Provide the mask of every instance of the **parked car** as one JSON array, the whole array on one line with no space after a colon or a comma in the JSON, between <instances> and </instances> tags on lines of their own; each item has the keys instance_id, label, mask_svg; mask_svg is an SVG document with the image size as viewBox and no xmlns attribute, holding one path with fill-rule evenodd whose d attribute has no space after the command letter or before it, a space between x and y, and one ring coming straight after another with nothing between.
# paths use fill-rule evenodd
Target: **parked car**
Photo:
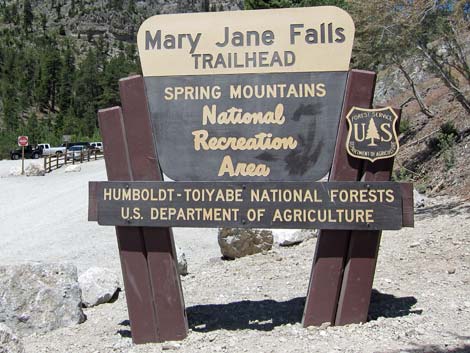
<instances>
[{"instance_id":1,"label":"parked car","mask_svg":"<svg viewBox=\"0 0 470 353\"><path fill-rule=\"evenodd\" d=\"M33 146L29 145L24 148L25 158L29 158L36 159L40 158L42 155L42 150L39 148L33 148ZM14 150L10 151L10 158L13 160L17 160L22 158L22 149L16 149L18 150Z\"/></svg>"},{"instance_id":2,"label":"parked car","mask_svg":"<svg viewBox=\"0 0 470 353\"><path fill-rule=\"evenodd\" d=\"M87 149L90 148L90 143L88 142L67 142L69 143L64 143L63 142L62 147L66 147L68 149L74 146L83 146Z\"/></svg>"},{"instance_id":3,"label":"parked car","mask_svg":"<svg viewBox=\"0 0 470 353\"><path fill-rule=\"evenodd\" d=\"M96 150L102 153L103 151L103 143L101 142L91 142L90 145L90 149Z\"/></svg>"},{"instance_id":4,"label":"parked car","mask_svg":"<svg viewBox=\"0 0 470 353\"><path fill-rule=\"evenodd\" d=\"M81 158L81 157L86 150L86 149L84 146L80 145L73 145L75 146L71 146L67 151L67 160L73 159L74 160L80 160Z\"/></svg>"},{"instance_id":5,"label":"parked car","mask_svg":"<svg viewBox=\"0 0 470 353\"><path fill-rule=\"evenodd\" d=\"M66 148L64 147L51 147L50 144L44 143L40 144L39 143L37 147L41 149L44 156L56 154L60 154L65 153Z\"/></svg>"}]
</instances>

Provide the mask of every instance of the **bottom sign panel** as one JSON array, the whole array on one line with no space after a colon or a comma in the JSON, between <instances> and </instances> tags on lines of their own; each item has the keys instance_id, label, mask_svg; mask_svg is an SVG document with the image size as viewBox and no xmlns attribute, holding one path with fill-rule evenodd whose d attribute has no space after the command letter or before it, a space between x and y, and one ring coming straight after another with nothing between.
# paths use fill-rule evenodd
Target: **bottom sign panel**
<instances>
[{"instance_id":1,"label":"bottom sign panel","mask_svg":"<svg viewBox=\"0 0 470 353\"><path fill-rule=\"evenodd\" d=\"M402 198L400 184L392 182L327 182L136 182L98 182L97 186L98 212L98 223L103 225L169 227L232 227L255 228L296 228L393 230L402 228Z\"/></svg>"}]
</instances>

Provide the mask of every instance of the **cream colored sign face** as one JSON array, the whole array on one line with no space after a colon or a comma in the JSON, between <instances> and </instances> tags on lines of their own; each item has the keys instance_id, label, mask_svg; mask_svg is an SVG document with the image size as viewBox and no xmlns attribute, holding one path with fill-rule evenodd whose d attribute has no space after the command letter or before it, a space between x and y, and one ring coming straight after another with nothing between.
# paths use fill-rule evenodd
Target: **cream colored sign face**
<instances>
[{"instance_id":1,"label":"cream colored sign face","mask_svg":"<svg viewBox=\"0 0 470 353\"><path fill-rule=\"evenodd\" d=\"M225 74L311 72L348 71L354 37L354 24L349 14L339 8L327 6L320 7L247 11L166 15L157 15L146 20L139 29L138 38L138 47L144 76L171 76Z\"/></svg>"}]
</instances>

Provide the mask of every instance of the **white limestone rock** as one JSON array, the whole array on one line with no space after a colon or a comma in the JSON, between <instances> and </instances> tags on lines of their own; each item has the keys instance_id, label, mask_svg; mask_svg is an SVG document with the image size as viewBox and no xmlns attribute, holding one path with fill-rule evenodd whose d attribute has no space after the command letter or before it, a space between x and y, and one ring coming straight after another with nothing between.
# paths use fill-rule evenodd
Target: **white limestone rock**
<instances>
[{"instance_id":1,"label":"white limestone rock","mask_svg":"<svg viewBox=\"0 0 470 353\"><path fill-rule=\"evenodd\" d=\"M273 244L273 234L271 230L250 229L234 228L220 228L218 234L218 241L222 255L226 258L233 259L255 254L270 250Z\"/></svg>"},{"instance_id":2,"label":"white limestone rock","mask_svg":"<svg viewBox=\"0 0 470 353\"><path fill-rule=\"evenodd\" d=\"M272 231L274 239L274 243L280 246L289 246L293 245L298 244L308 239L314 238L318 235L318 230L312 229L305 229L301 230L295 229L273 229Z\"/></svg>"},{"instance_id":3,"label":"white limestone rock","mask_svg":"<svg viewBox=\"0 0 470 353\"><path fill-rule=\"evenodd\" d=\"M24 353L25 351L22 342L14 333L9 327L2 323L0 323L0 353Z\"/></svg>"},{"instance_id":4,"label":"white limestone rock","mask_svg":"<svg viewBox=\"0 0 470 353\"><path fill-rule=\"evenodd\" d=\"M25 170L25 175L28 176L43 176L45 175L45 171L42 165L34 163L32 163L26 167Z\"/></svg>"},{"instance_id":5,"label":"white limestone rock","mask_svg":"<svg viewBox=\"0 0 470 353\"><path fill-rule=\"evenodd\" d=\"M86 307L93 307L110 301L114 296L120 287L119 277L112 271L105 268L93 267L90 268L79 276L78 280L82 293L82 304Z\"/></svg>"},{"instance_id":6,"label":"white limestone rock","mask_svg":"<svg viewBox=\"0 0 470 353\"><path fill-rule=\"evenodd\" d=\"M28 264L8 266L0 266L0 322L4 323L21 335L47 332L59 328L82 323L85 319L81 306L81 292L78 284L76 267L70 264L56 264L28 263Z\"/></svg>"},{"instance_id":7,"label":"white limestone rock","mask_svg":"<svg viewBox=\"0 0 470 353\"><path fill-rule=\"evenodd\" d=\"M65 169L64 172L67 173L76 172L80 172L81 170L81 166L77 164L73 165L72 163L72 165L68 165Z\"/></svg>"}]
</instances>

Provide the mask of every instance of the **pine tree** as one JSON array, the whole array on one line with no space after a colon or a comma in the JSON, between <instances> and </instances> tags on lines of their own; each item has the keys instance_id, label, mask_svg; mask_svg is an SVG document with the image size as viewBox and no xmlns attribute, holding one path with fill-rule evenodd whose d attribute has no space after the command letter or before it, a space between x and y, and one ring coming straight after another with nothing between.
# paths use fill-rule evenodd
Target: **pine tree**
<instances>
[{"instance_id":1,"label":"pine tree","mask_svg":"<svg viewBox=\"0 0 470 353\"><path fill-rule=\"evenodd\" d=\"M333 6L337 6L343 8L347 8L347 2L344 0L275 0L271 1L265 0L245 0L245 9L258 9L281 8L297 7L320 6L327 6L325 5Z\"/></svg>"},{"instance_id":2,"label":"pine tree","mask_svg":"<svg viewBox=\"0 0 470 353\"><path fill-rule=\"evenodd\" d=\"M67 46L63 54L63 59L59 76L58 90L57 99L57 104L58 108L62 111L67 111L72 104L73 90L73 83L75 80L75 60L73 51L69 43Z\"/></svg>"},{"instance_id":3,"label":"pine tree","mask_svg":"<svg viewBox=\"0 0 470 353\"><path fill-rule=\"evenodd\" d=\"M12 22L16 25L18 25L20 20L19 19L18 6L16 2L13 4L12 5L11 10L11 14Z\"/></svg>"},{"instance_id":4,"label":"pine tree","mask_svg":"<svg viewBox=\"0 0 470 353\"><path fill-rule=\"evenodd\" d=\"M56 107L56 100L58 88L59 76L61 68L61 60L60 53L56 47L52 46L45 49L41 57L41 67L39 77L37 92L37 97L41 110L46 111L55 111Z\"/></svg>"},{"instance_id":5,"label":"pine tree","mask_svg":"<svg viewBox=\"0 0 470 353\"><path fill-rule=\"evenodd\" d=\"M372 142L367 145L369 146L377 146L377 144L373 141L376 139L380 139L380 137L378 133L378 131L373 118L370 119L366 135L366 139L372 140L370 141Z\"/></svg>"},{"instance_id":6,"label":"pine tree","mask_svg":"<svg viewBox=\"0 0 470 353\"><path fill-rule=\"evenodd\" d=\"M127 10L130 13L135 13L136 11L135 0L129 0Z\"/></svg>"},{"instance_id":7,"label":"pine tree","mask_svg":"<svg viewBox=\"0 0 470 353\"><path fill-rule=\"evenodd\" d=\"M24 1L23 12L23 26L25 31L27 32L32 30L33 21L34 19L34 15L32 9L31 2L30 0L26 0Z\"/></svg>"}]
</instances>

